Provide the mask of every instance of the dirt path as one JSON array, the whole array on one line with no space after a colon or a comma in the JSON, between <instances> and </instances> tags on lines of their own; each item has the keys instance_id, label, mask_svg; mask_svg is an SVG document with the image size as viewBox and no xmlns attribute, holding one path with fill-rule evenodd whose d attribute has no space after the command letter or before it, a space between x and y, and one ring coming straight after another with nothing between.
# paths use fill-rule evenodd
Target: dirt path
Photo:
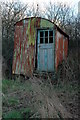
<instances>
[{"instance_id":1,"label":"dirt path","mask_svg":"<svg viewBox=\"0 0 80 120\"><path fill-rule=\"evenodd\" d=\"M57 118L72 118L72 116L65 108L60 102L57 96L56 97L56 93L54 91L53 92L51 88L52 86L51 85L47 86L46 83L44 87L44 82L43 84L42 80L39 79L34 77L33 79L30 79L30 81L32 85L35 95L35 100L38 105L38 110L40 113L42 118L48 117L49 118L54 118L52 117ZM42 103L41 104L39 103L41 100Z\"/></svg>"}]
</instances>

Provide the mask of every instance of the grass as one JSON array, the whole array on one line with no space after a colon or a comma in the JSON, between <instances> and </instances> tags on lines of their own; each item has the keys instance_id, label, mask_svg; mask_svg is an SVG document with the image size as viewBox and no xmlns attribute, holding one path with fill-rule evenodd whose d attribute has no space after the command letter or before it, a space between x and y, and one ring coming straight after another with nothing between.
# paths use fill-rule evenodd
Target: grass
<instances>
[{"instance_id":1,"label":"grass","mask_svg":"<svg viewBox=\"0 0 80 120\"><path fill-rule=\"evenodd\" d=\"M29 118L31 116L32 112L30 108L25 108L21 109L21 112L24 118Z\"/></svg>"},{"instance_id":2,"label":"grass","mask_svg":"<svg viewBox=\"0 0 80 120\"><path fill-rule=\"evenodd\" d=\"M8 99L9 104L12 106L17 105L19 102L19 100L13 98L9 98L11 99Z\"/></svg>"},{"instance_id":3,"label":"grass","mask_svg":"<svg viewBox=\"0 0 80 120\"><path fill-rule=\"evenodd\" d=\"M14 80L16 81L12 80L5 79L3 80L2 81L2 92L6 94L7 93L14 92L12 91L24 90L31 91L32 90L31 85L28 81L26 86L25 81L23 82L18 81L20 80Z\"/></svg>"},{"instance_id":4,"label":"grass","mask_svg":"<svg viewBox=\"0 0 80 120\"><path fill-rule=\"evenodd\" d=\"M27 100L23 101L24 100L24 95L23 94L27 92L28 94L33 89L31 88L31 84L29 83L29 81L27 82L27 84L25 84L26 81L22 82L18 80L15 80L15 81L13 80L4 79L4 80L2 80L2 92L3 92L2 103L3 104L3 115L4 117L3 118L21 118L25 116L27 118L29 117L31 110L30 108L27 108L27 106L25 106L26 108L24 108L24 106L23 106L19 109L16 107L19 106L20 104L25 104L26 101ZM20 100L22 95L23 95L23 97L22 98L23 100ZM11 110L5 109L9 107ZM22 103L22 102L24 102ZM13 108L13 109L12 109Z\"/></svg>"},{"instance_id":5,"label":"grass","mask_svg":"<svg viewBox=\"0 0 80 120\"><path fill-rule=\"evenodd\" d=\"M8 89L12 86L13 82L13 81L7 79L3 79L5 80L2 80L2 92L6 93Z\"/></svg>"},{"instance_id":6,"label":"grass","mask_svg":"<svg viewBox=\"0 0 80 120\"><path fill-rule=\"evenodd\" d=\"M14 118L22 118L22 117L21 113L15 110L9 112L5 114L4 113L3 119L6 118L6 119L11 118L9 119Z\"/></svg>"},{"instance_id":7,"label":"grass","mask_svg":"<svg viewBox=\"0 0 80 120\"><path fill-rule=\"evenodd\" d=\"M77 93L79 90L80 92L80 90L79 86L75 84L76 85L69 84L71 83L63 84L59 83L58 87L57 85L54 85L54 87L55 91L66 92L64 93L68 92L73 93Z\"/></svg>"},{"instance_id":8,"label":"grass","mask_svg":"<svg viewBox=\"0 0 80 120\"><path fill-rule=\"evenodd\" d=\"M3 96L3 105L8 106L13 106L13 107L17 105L18 103L19 105L19 100L15 99L17 98L11 97L7 97L6 95L5 99Z\"/></svg>"},{"instance_id":9,"label":"grass","mask_svg":"<svg viewBox=\"0 0 80 120\"><path fill-rule=\"evenodd\" d=\"M5 93L9 93L16 89L17 88L18 90L18 86L21 84L16 81L5 79L3 80L2 81L2 92ZM8 92L8 90L9 90L9 91Z\"/></svg>"},{"instance_id":10,"label":"grass","mask_svg":"<svg viewBox=\"0 0 80 120\"><path fill-rule=\"evenodd\" d=\"M6 118L6 119L8 118L12 119L10 118L21 118L19 119L24 118L29 118L32 113L31 114L31 109L29 108L23 108L19 111L17 110L13 110L8 112L3 115L3 119Z\"/></svg>"}]
</instances>

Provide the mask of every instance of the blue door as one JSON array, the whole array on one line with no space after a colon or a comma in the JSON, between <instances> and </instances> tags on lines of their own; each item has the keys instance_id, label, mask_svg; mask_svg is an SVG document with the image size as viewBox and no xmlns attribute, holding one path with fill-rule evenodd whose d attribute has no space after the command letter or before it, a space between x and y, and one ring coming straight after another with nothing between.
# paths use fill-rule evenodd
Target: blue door
<instances>
[{"instance_id":1,"label":"blue door","mask_svg":"<svg viewBox=\"0 0 80 120\"><path fill-rule=\"evenodd\" d=\"M38 63L38 70L41 71L53 72L54 70L54 39L53 34L54 36L53 30L38 30L38 43L37 47L38 51L37 59Z\"/></svg>"}]
</instances>

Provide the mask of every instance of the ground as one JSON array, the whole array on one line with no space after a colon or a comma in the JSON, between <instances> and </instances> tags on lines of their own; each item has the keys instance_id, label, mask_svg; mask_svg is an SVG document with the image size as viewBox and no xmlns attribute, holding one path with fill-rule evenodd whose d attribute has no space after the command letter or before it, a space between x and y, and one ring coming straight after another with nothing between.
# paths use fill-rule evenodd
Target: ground
<instances>
[{"instance_id":1,"label":"ground","mask_svg":"<svg viewBox=\"0 0 80 120\"><path fill-rule=\"evenodd\" d=\"M39 77L32 76L34 77L25 80L20 78L18 78L15 80L10 80L4 79L2 82L3 102L3 118L61 118L79 118L78 107L78 102L79 104L78 97L78 93L79 87L78 89L78 84L75 84L73 85L69 83L65 84L66 85L61 84L57 85L59 84L52 85L51 82L50 78L44 79Z\"/></svg>"}]
</instances>

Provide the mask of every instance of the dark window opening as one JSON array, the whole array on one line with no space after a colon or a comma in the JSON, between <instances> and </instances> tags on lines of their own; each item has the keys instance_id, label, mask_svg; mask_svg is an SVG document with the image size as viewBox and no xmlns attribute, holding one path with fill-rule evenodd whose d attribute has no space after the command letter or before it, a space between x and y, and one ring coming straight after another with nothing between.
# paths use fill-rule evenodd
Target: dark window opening
<instances>
[{"instance_id":1,"label":"dark window opening","mask_svg":"<svg viewBox=\"0 0 80 120\"><path fill-rule=\"evenodd\" d=\"M53 43L53 37L49 37L49 43Z\"/></svg>"},{"instance_id":2,"label":"dark window opening","mask_svg":"<svg viewBox=\"0 0 80 120\"><path fill-rule=\"evenodd\" d=\"M43 37L43 32L40 32L40 37Z\"/></svg>"},{"instance_id":3,"label":"dark window opening","mask_svg":"<svg viewBox=\"0 0 80 120\"><path fill-rule=\"evenodd\" d=\"M45 43L48 43L48 31L45 31Z\"/></svg>"},{"instance_id":4,"label":"dark window opening","mask_svg":"<svg viewBox=\"0 0 80 120\"><path fill-rule=\"evenodd\" d=\"M45 37L48 37L48 31L45 31Z\"/></svg>"},{"instance_id":5,"label":"dark window opening","mask_svg":"<svg viewBox=\"0 0 80 120\"><path fill-rule=\"evenodd\" d=\"M49 31L49 43L53 43L53 31Z\"/></svg>"},{"instance_id":6,"label":"dark window opening","mask_svg":"<svg viewBox=\"0 0 80 120\"><path fill-rule=\"evenodd\" d=\"M48 37L45 38L45 43L48 43Z\"/></svg>"},{"instance_id":7,"label":"dark window opening","mask_svg":"<svg viewBox=\"0 0 80 120\"><path fill-rule=\"evenodd\" d=\"M49 31L49 37L53 37L53 31Z\"/></svg>"},{"instance_id":8,"label":"dark window opening","mask_svg":"<svg viewBox=\"0 0 80 120\"><path fill-rule=\"evenodd\" d=\"M41 43L45 42L43 40L44 35L43 32L40 32L40 43Z\"/></svg>"},{"instance_id":9,"label":"dark window opening","mask_svg":"<svg viewBox=\"0 0 80 120\"><path fill-rule=\"evenodd\" d=\"M40 38L40 43L43 43L43 38Z\"/></svg>"}]
</instances>

